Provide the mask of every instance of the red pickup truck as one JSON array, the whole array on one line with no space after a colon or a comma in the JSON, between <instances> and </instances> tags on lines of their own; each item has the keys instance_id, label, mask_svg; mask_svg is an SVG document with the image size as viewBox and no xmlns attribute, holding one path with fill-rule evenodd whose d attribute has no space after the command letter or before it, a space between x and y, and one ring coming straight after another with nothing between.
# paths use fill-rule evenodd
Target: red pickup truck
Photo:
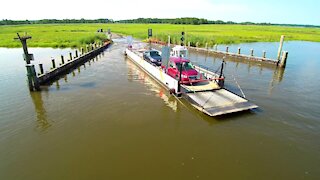
<instances>
[{"instance_id":1,"label":"red pickup truck","mask_svg":"<svg viewBox=\"0 0 320 180\"><path fill-rule=\"evenodd\" d=\"M167 70L167 74L174 78L179 79L180 73L179 69L182 68L181 76L181 81L179 81L183 84L189 84L206 81L206 79L204 79L203 75L196 70L190 61L190 60L182 58L183 57L170 57L169 64ZM181 66L182 63L182 67Z\"/></svg>"}]
</instances>

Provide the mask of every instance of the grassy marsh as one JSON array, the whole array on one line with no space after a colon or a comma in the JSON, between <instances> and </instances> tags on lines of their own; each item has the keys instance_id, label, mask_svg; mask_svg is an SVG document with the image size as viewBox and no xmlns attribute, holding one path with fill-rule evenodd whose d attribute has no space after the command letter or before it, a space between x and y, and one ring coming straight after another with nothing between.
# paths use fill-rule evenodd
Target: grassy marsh
<instances>
[{"instance_id":1,"label":"grassy marsh","mask_svg":"<svg viewBox=\"0 0 320 180\"><path fill-rule=\"evenodd\" d=\"M0 47L21 47L20 42L13 40L17 32L21 33L26 32L32 36L32 40L28 41L29 47L78 47L86 44L105 39L107 36L95 32L102 27L106 31L109 27L112 32L124 35L131 35L134 37L142 40L147 38L147 28L153 28L153 37L165 42L167 41L167 36L170 35L172 43L180 43L181 31L186 31L186 42L190 41L193 46L198 41L202 47L207 41L210 46L216 44L232 44L248 42L272 42L279 41L279 39L282 34L286 35L286 40L295 40L320 42L320 28L307 28L295 27L273 26L241 25L183 25L161 24L36 24L32 25L0 26Z\"/></svg>"}]
</instances>

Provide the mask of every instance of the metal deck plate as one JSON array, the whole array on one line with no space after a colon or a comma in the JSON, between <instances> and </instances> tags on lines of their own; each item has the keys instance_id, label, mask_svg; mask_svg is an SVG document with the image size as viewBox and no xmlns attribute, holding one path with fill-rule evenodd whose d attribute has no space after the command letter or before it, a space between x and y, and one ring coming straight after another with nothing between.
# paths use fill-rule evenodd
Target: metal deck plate
<instances>
[{"instance_id":1,"label":"metal deck plate","mask_svg":"<svg viewBox=\"0 0 320 180\"><path fill-rule=\"evenodd\" d=\"M259 107L258 106L249 102L249 101L239 96L224 89L219 90L203 92L189 93L187 95L193 103L193 107L194 106L199 110L211 116L215 116L229 113L247 110L255 108Z\"/></svg>"}]
</instances>

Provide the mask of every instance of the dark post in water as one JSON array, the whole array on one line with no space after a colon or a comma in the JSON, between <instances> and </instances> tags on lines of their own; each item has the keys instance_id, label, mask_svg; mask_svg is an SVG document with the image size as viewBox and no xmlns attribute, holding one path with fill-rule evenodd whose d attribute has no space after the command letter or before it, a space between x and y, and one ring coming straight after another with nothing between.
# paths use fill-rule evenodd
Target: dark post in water
<instances>
[{"instance_id":1,"label":"dark post in water","mask_svg":"<svg viewBox=\"0 0 320 180\"><path fill-rule=\"evenodd\" d=\"M21 37L18 32L17 34L18 38L13 38L20 41L22 45L24 53L24 59L26 62L27 75L28 79L29 90L31 91L36 90L40 90L40 87L37 75L35 70L34 65L31 64L31 60L33 60L33 54L29 54L27 44L27 40L32 38L31 36L27 36L27 35Z\"/></svg>"},{"instance_id":2,"label":"dark post in water","mask_svg":"<svg viewBox=\"0 0 320 180\"><path fill-rule=\"evenodd\" d=\"M43 64L39 64L40 74L44 74Z\"/></svg>"},{"instance_id":3,"label":"dark post in water","mask_svg":"<svg viewBox=\"0 0 320 180\"><path fill-rule=\"evenodd\" d=\"M84 49L85 48L81 47L81 55L85 54L84 53Z\"/></svg>"},{"instance_id":4,"label":"dark post in water","mask_svg":"<svg viewBox=\"0 0 320 180\"><path fill-rule=\"evenodd\" d=\"M50 60L52 61L52 69L55 69L56 67L55 63L55 59Z\"/></svg>"},{"instance_id":5,"label":"dark post in water","mask_svg":"<svg viewBox=\"0 0 320 180\"><path fill-rule=\"evenodd\" d=\"M278 62L278 66L283 67L281 68L285 68L287 59L288 57L288 52L287 51L283 51L281 60L279 61Z\"/></svg>"},{"instance_id":6,"label":"dark post in water","mask_svg":"<svg viewBox=\"0 0 320 180\"><path fill-rule=\"evenodd\" d=\"M266 51L263 51L263 58L266 58Z\"/></svg>"},{"instance_id":7,"label":"dark post in water","mask_svg":"<svg viewBox=\"0 0 320 180\"><path fill-rule=\"evenodd\" d=\"M61 63L62 65L66 62L64 62L64 57L65 56L61 55Z\"/></svg>"},{"instance_id":8,"label":"dark post in water","mask_svg":"<svg viewBox=\"0 0 320 180\"><path fill-rule=\"evenodd\" d=\"M70 60L69 60L70 62L73 58L72 57L72 52L69 52Z\"/></svg>"}]
</instances>

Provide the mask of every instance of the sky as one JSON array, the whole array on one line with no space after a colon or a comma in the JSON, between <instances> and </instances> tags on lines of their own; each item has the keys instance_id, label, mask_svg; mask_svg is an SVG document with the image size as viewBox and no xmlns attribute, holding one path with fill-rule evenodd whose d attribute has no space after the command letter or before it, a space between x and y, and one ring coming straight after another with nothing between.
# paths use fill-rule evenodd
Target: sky
<instances>
[{"instance_id":1,"label":"sky","mask_svg":"<svg viewBox=\"0 0 320 180\"><path fill-rule=\"evenodd\" d=\"M5 0L1 2L0 19L22 20L57 19L94 19L103 18L117 20L125 19L144 18L150 17L153 18L168 18L191 17L204 18L210 20L218 20L240 22L244 22L249 21L259 23L261 22L287 24L297 24L320 25L320 1L318 0L227 0L162 0L158 1L144 0L95 0L91 1L65 0L42 1L38 0Z\"/></svg>"}]
</instances>

